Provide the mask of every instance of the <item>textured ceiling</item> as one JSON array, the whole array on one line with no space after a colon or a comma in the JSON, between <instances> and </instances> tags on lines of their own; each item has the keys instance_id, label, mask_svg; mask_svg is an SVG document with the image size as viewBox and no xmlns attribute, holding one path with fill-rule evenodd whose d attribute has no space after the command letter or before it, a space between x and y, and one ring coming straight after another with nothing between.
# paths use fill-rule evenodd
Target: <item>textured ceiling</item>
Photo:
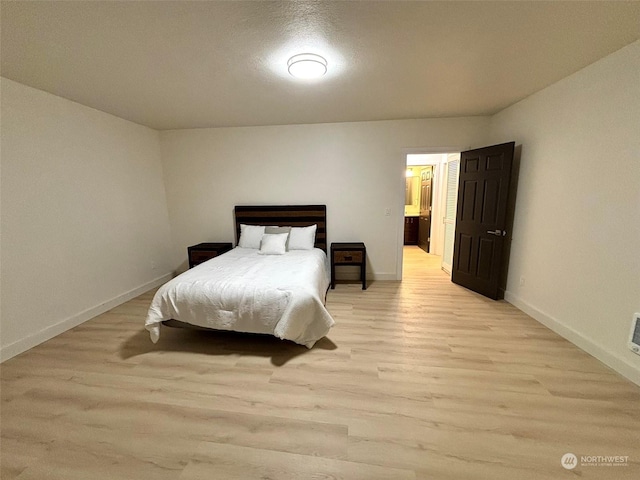
<instances>
[{"instance_id":1,"label":"textured ceiling","mask_svg":"<svg viewBox=\"0 0 640 480\"><path fill-rule=\"evenodd\" d=\"M1 2L1 72L2 76L157 129L287 124L480 115L494 113L640 38L640 2L481 2L321 1L309 2L234 1L230 2ZM291 55L303 52L321 53L329 61L329 73L319 82L299 82L286 73L286 61Z\"/></svg>"}]
</instances>

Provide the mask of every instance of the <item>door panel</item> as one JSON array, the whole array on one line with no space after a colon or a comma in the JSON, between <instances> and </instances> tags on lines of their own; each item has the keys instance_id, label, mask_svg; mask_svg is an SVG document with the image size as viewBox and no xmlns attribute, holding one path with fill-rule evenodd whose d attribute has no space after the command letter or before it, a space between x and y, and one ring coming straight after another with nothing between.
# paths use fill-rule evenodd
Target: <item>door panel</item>
<instances>
[{"instance_id":1,"label":"door panel","mask_svg":"<svg viewBox=\"0 0 640 480\"><path fill-rule=\"evenodd\" d=\"M504 243L506 232L506 215L514 148L513 142L461 153L459 185L452 276L452 281L491 298L497 299L499 295L500 276L502 269Z\"/></svg>"},{"instance_id":2,"label":"door panel","mask_svg":"<svg viewBox=\"0 0 640 480\"><path fill-rule=\"evenodd\" d=\"M479 157L469 157L464 163L464 167L463 172L466 173L470 173L477 172L479 167L479 163L480 161Z\"/></svg>"},{"instance_id":3,"label":"door panel","mask_svg":"<svg viewBox=\"0 0 640 480\"><path fill-rule=\"evenodd\" d=\"M431 224L429 217L419 217L418 238L418 246L424 250L428 253L429 249L429 239Z\"/></svg>"},{"instance_id":4,"label":"door panel","mask_svg":"<svg viewBox=\"0 0 640 480\"><path fill-rule=\"evenodd\" d=\"M432 188L432 179L433 167L429 166L421 169L421 199L420 208L419 231L419 239L418 246L428 253L430 248L431 222Z\"/></svg>"},{"instance_id":5,"label":"door panel","mask_svg":"<svg viewBox=\"0 0 640 480\"><path fill-rule=\"evenodd\" d=\"M468 274L472 274L472 252L473 240L471 236L464 234L460 234L455 248L458 254L454 257L454 269L457 265L457 271Z\"/></svg>"},{"instance_id":6,"label":"door panel","mask_svg":"<svg viewBox=\"0 0 640 480\"><path fill-rule=\"evenodd\" d=\"M493 261L493 255L495 243L492 239L486 238L481 238L479 242L479 248L476 274L479 279L490 280L491 265Z\"/></svg>"},{"instance_id":7,"label":"door panel","mask_svg":"<svg viewBox=\"0 0 640 480\"><path fill-rule=\"evenodd\" d=\"M498 216L498 202L500 186L498 181L494 179L484 181L484 192L482 206L481 222L485 224L495 224Z\"/></svg>"},{"instance_id":8,"label":"door panel","mask_svg":"<svg viewBox=\"0 0 640 480\"><path fill-rule=\"evenodd\" d=\"M475 220L477 189L477 181L462 181L463 189L463 202L458 207L460 210L460 216L463 221L468 221L472 222Z\"/></svg>"}]
</instances>

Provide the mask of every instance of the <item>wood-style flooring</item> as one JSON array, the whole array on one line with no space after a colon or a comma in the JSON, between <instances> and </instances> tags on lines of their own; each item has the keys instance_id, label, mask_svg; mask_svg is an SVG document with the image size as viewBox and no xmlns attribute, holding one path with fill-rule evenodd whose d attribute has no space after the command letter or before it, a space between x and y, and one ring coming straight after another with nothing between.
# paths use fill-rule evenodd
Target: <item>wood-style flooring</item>
<instances>
[{"instance_id":1,"label":"wood-style flooring","mask_svg":"<svg viewBox=\"0 0 640 480\"><path fill-rule=\"evenodd\" d=\"M164 329L159 343L153 346L143 326L152 291L1 364L1 480L99 480L294 479L397 480L458 479L556 479L561 478L640 479L640 388L504 301L494 302L453 284L439 268L439 259L410 246L405 249L405 278L403 282L374 282L363 292L358 284L339 284L329 292L327 305L337 324L312 350L270 337ZM583 465L580 456L628 456L627 465ZM562 468L560 460L565 453L575 453L579 465L573 471Z\"/></svg>"}]
</instances>

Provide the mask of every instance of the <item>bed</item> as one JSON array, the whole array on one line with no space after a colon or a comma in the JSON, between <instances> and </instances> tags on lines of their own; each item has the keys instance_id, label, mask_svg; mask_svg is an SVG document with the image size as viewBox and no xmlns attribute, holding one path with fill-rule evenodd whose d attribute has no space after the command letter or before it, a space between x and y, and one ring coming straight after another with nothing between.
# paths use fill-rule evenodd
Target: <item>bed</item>
<instances>
[{"instance_id":1,"label":"bed","mask_svg":"<svg viewBox=\"0 0 640 480\"><path fill-rule=\"evenodd\" d=\"M145 325L154 344L159 339L162 325L191 327L273 335L311 348L316 342L327 334L335 322L325 307L326 294L330 283L327 255L326 228L326 205L305 205L301 206L235 206L235 217L237 248L194 267L166 283L156 292L149 309Z\"/></svg>"}]
</instances>

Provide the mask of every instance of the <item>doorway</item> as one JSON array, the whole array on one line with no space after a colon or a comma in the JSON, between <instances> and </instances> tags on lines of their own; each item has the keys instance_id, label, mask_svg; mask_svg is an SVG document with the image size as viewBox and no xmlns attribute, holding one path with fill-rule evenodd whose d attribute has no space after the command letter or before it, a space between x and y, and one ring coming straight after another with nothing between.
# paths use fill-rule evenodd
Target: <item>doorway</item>
<instances>
[{"instance_id":1,"label":"doorway","mask_svg":"<svg viewBox=\"0 0 640 480\"><path fill-rule=\"evenodd\" d=\"M434 165L433 212L430 232L429 254L442 255L441 269L449 273L452 282L492 299L503 298L506 286L509 257L510 227L513 223L518 168L512 168L516 150L514 141L457 152L450 149L449 153L435 154L405 153L404 160L408 166L413 163L427 163ZM402 278L402 262L398 262L399 279ZM401 249L399 260L404 257Z\"/></svg>"},{"instance_id":2,"label":"doorway","mask_svg":"<svg viewBox=\"0 0 640 480\"><path fill-rule=\"evenodd\" d=\"M450 275L453 258L453 244L455 228L455 209L457 196L458 178L458 170L460 153L456 151L439 153L411 153L406 155L406 167L407 185L414 184L413 195L405 195L405 213L404 230L405 245L417 245L425 252L438 258L441 269Z\"/></svg>"}]
</instances>

